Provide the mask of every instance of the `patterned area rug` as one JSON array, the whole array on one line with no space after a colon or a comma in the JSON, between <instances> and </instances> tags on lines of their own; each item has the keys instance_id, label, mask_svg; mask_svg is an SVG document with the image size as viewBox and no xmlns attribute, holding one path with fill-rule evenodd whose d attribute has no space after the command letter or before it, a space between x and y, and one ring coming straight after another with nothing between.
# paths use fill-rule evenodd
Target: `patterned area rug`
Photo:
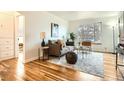
<instances>
[{"instance_id":1,"label":"patterned area rug","mask_svg":"<svg viewBox=\"0 0 124 93\"><path fill-rule=\"evenodd\" d=\"M51 59L53 60L49 62L57 64L67 67L72 68L76 70L77 70L90 74L95 75L101 77L105 76L104 75L103 62L103 54L101 53L92 52L92 53L85 54L79 53L77 53L78 57L78 59L76 63L77 64L68 64L66 61L65 56L61 57L60 59L54 58Z\"/></svg>"}]
</instances>

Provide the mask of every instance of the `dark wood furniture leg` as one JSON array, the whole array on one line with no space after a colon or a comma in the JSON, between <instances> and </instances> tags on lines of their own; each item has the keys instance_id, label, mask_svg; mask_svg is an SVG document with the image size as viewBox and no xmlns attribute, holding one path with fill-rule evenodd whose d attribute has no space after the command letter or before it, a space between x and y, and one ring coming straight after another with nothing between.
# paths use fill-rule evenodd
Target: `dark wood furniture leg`
<instances>
[{"instance_id":1,"label":"dark wood furniture leg","mask_svg":"<svg viewBox=\"0 0 124 93\"><path fill-rule=\"evenodd\" d=\"M116 51L116 71L117 69L117 65L118 57L118 53Z\"/></svg>"},{"instance_id":2,"label":"dark wood furniture leg","mask_svg":"<svg viewBox=\"0 0 124 93\"><path fill-rule=\"evenodd\" d=\"M43 62L44 60L44 52L45 50L43 48Z\"/></svg>"},{"instance_id":3,"label":"dark wood furniture leg","mask_svg":"<svg viewBox=\"0 0 124 93\"><path fill-rule=\"evenodd\" d=\"M40 61L40 48L38 48L38 53L39 59Z\"/></svg>"},{"instance_id":4,"label":"dark wood furniture leg","mask_svg":"<svg viewBox=\"0 0 124 93\"><path fill-rule=\"evenodd\" d=\"M49 59L49 48L48 51L48 55L47 53L48 57L48 61Z\"/></svg>"}]
</instances>

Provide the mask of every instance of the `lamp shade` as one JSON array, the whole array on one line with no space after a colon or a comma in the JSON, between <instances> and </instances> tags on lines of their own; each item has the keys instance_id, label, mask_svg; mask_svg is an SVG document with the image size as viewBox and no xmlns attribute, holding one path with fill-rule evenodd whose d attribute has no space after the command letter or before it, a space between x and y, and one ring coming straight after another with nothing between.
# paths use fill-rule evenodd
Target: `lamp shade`
<instances>
[{"instance_id":1,"label":"lamp shade","mask_svg":"<svg viewBox=\"0 0 124 93\"><path fill-rule=\"evenodd\" d=\"M40 38L43 39L45 38L45 32L41 32L40 34Z\"/></svg>"}]
</instances>

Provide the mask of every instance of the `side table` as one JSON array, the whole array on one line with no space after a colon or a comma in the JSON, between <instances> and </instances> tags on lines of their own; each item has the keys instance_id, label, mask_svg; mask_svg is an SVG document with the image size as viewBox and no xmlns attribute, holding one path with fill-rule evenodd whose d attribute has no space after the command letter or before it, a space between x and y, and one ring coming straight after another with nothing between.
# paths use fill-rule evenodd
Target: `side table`
<instances>
[{"instance_id":1,"label":"side table","mask_svg":"<svg viewBox=\"0 0 124 93\"><path fill-rule=\"evenodd\" d=\"M43 58L42 59L43 59L43 62L44 60L48 60L49 59L49 47L47 46L42 47L39 49L39 60L40 60L41 50L43 51ZM47 58L44 57L47 56ZM47 52L47 53L46 52ZM46 54L46 55L45 55Z\"/></svg>"}]
</instances>

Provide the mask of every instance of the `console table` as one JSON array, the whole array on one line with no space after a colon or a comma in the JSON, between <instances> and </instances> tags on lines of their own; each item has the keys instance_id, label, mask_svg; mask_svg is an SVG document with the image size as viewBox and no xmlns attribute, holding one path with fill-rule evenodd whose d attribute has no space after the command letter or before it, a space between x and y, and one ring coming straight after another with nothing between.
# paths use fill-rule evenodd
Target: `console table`
<instances>
[{"instance_id":1,"label":"console table","mask_svg":"<svg viewBox=\"0 0 124 93\"><path fill-rule=\"evenodd\" d=\"M43 51L43 58L42 59L43 59L43 62L44 60L48 60L49 59L49 47L48 46L44 46L44 47L39 48L39 61L41 57L40 56L41 55L41 50ZM47 56L47 58L45 58ZM46 52L48 52L46 53ZM46 55L45 55L46 54Z\"/></svg>"}]
</instances>

